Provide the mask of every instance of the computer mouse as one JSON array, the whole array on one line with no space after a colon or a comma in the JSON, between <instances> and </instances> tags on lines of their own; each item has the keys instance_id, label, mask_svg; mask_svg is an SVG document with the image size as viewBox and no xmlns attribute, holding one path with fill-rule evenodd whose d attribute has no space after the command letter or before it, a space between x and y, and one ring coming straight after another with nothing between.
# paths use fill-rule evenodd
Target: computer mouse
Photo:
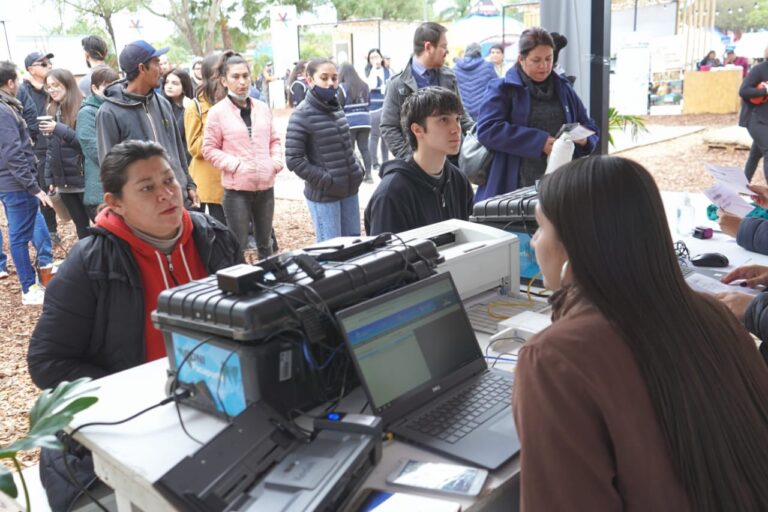
<instances>
[{"instance_id":1,"label":"computer mouse","mask_svg":"<svg viewBox=\"0 0 768 512\"><path fill-rule=\"evenodd\" d=\"M728 266L729 262L728 258L724 254L712 252L713 253L705 253L694 256L691 258L691 262L694 266L709 267L724 267Z\"/></svg>"}]
</instances>

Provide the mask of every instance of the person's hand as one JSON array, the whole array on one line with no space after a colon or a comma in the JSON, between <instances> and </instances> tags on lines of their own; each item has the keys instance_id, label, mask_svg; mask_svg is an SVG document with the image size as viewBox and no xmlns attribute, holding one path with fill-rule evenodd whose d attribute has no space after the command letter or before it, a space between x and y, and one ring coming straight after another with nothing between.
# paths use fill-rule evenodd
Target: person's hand
<instances>
[{"instance_id":1,"label":"person's hand","mask_svg":"<svg viewBox=\"0 0 768 512\"><path fill-rule=\"evenodd\" d=\"M34 195L40 200L40 201L43 205L49 207L49 208L53 208L53 204L50 198L45 192L41 190L41 191Z\"/></svg>"},{"instance_id":2,"label":"person's hand","mask_svg":"<svg viewBox=\"0 0 768 512\"><path fill-rule=\"evenodd\" d=\"M739 320L743 322L746 311L753 299L753 296L744 293L734 292L723 292L715 295L715 297L723 303Z\"/></svg>"},{"instance_id":3,"label":"person's hand","mask_svg":"<svg viewBox=\"0 0 768 512\"><path fill-rule=\"evenodd\" d=\"M57 121L49 120L47 121L40 121L38 125L41 133L45 135L51 135L53 132Z\"/></svg>"},{"instance_id":4,"label":"person's hand","mask_svg":"<svg viewBox=\"0 0 768 512\"><path fill-rule=\"evenodd\" d=\"M740 279L744 279L746 281L741 286L754 287L761 285L768 285L768 267L760 265L744 265L733 270L721 278L721 282L728 284Z\"/></svg>"},{"instance_id":5,"label":"person's hand","mask_svg":"<svg viewBox=\"0 0 768 512\"><path fill-rule=\"evenodd\" d=\"M768 208L768 186L752 185L748 185L748 188L755 194L750 198L754 202L759 206L763 208Z\"/></svg>"},{"instance_id":6,"label":"person's hand","mask_svg":"<svg viewBox=\"0 0 768 512\"><path fill-rule=\"evenodd\" d=\"M574 142L574 143L579 145L584 146L587 144L588 140L587 138L583 138L581 139L572 141Z\"/></svg>"},{"instance_id":7,"label":"person's hand","mask_svg":"<svg viewBox=\"0 0 768 512\"><path fill-rule=\"evenodd\" d=\"M201 204L199 198L195 189L188 189L188 196L194 208L200 208Z\"/></svg>"},{"instance_id":8,"label":"person's hand","mask_svg":"<svg viewBox=\"0 0 768 512\"><path fill-rule=\"evenodd\" d=\"M273 160L272 161L273 171L276 173L280 171L284 167L280 163Z\"/></svg>"},{"instance_id":9,"label":"person's hand","mask_svg":"<svg viewBox=\"0 0 768 512\"><path fill-rule=\"evenodd\" d=\"M718 217L718 222L720 226L721 231L729 236L736 237L741 223L741 219L734 215L728 213L723 210L719 209L717 210Z\"/></svg>"},{"instance_id":10,"label":"person's hand","mask_svg":"<svg viewBox=\"0 0 768 512\"><path fill-rule=\"evenodd\" d=\"M552 149L555 141L555 137L549 136L546 141L542 151L543 151L543 153L547 155L551 154Z\"/></svg>"}]
</instances>

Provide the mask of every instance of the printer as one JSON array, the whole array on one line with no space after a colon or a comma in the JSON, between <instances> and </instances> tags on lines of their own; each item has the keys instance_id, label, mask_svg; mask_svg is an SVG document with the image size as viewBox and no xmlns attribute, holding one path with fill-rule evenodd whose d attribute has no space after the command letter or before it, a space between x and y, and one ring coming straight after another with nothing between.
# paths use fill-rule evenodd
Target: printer
<instances>
[{"instance_id":1,"label":"printer","mask_svg":"<svg viewBox=\"0 0 768 512\"><path fill-rule=\"evenodd\" d=\"M405 242L418 239L426 239L434 242L443 261L438 262L436 272L450 272L462 300L491 289L499 288L508 295L518 295L520 285L520 257L519 242L516 235L494 227L456 219L451 219L399 233L399 237Z\"/></svg>"}]
</instances>

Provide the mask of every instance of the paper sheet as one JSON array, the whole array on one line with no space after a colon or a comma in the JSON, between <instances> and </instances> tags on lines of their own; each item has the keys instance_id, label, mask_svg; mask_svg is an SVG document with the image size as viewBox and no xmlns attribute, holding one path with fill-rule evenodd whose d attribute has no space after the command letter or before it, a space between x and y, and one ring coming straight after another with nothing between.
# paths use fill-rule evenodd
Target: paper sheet
<instances>
[{"instance_id":1,"label":"paper sheet","mask_svg":"<svg viewBox=\"0 0 768 512\"><path fill-rule=\"evenodd\" d=\"M705 275L694 272L689 275L685 280L692 289L699 292L710 294L715 294L725 292L736 292L743 293L754 296L762 292L758 289L742 287L738 285L729 284L725 284L715 279Z\"/></svg>"},{"instance_id":2,"label":"paper sheet","mask_svg":"<svg viewBox=\"0 0 768 512\"><path fill-rule=\"evenodd\" d=\"M730 188L718 182L711 187L703 191L704 195L711 201L721 209L733 215L743 218L754 209L754 206L747 202L742 196L735 192Z\"/></svg>"},{"instance_id":3,"label":"paper sheet","mask_svg":"<svg viewBox=\"0 0 768 512\"><path fill-rule=\"evenodd\" d=\"M742 168L733 167L717 166L709 163L705 163L705 168L713 177L717 182L729 188L734 192L738 194L745 194L750 196L754 194L748 187L749 183Z\"/></svg>"}]
</instances>

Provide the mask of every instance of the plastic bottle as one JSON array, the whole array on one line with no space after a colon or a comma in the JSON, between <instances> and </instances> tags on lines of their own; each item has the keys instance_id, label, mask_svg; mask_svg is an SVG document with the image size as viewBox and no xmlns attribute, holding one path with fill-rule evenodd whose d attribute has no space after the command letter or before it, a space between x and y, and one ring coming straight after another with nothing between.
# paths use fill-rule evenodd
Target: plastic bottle
<instances>
[{"instance_id":1,"label":"plastic bottle","mask_svg":"<svg viewBox=\"0 0 768 512\"><path fill-rule=\"evenodd\" d=\"M691 202L689 195L685 194L682 202L678 207L676 213L676 229L678 234L682 236L687 236L691 235L695 227L695 210Z\"/></svg>"},{"instance_id":2,"label":"plastic bottle","mask_svg":"<svg viewBox=\"0 0 768 512\"><path fill-rule=\"evenodd\" d=\"M575 147L574 142L565 134L554 141L552 150L549 156L545 174L552 172L561 166L571 161L572 160Z\"/></svg>"}]
</instances>

